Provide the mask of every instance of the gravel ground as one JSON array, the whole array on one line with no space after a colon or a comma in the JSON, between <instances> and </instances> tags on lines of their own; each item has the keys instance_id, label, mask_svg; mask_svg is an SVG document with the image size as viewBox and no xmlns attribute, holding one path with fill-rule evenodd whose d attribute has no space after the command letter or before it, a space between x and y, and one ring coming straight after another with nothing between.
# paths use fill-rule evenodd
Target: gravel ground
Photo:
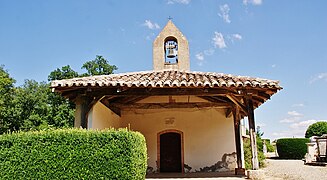
<instances>
[{"instance_id":1,"label":"gravel ground","mask_svg":"<svg viewBox=\"0 0 327 180\"><path fill-rule=\"evenodd\" d=\"M327 166L314 166L304 165L303 161L299 160L283 160L267 159L267 167L262 169L264 172L267 179L278 179L299 180L321 180L325 179L327 180Z\"/></svg>"}]
</instances>

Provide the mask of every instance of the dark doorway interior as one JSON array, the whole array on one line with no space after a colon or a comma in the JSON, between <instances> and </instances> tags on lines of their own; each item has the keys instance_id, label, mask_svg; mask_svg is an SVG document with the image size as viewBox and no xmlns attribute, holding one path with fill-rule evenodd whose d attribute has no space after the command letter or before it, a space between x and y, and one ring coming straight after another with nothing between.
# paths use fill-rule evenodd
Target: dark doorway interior
<instances>
[{"instance_id":1,"label":"dark doorway interior","mask_svg":"<svg viewBox=\"0 0 327 180\"><path fill-rule=\"evenodd\" d=\"M181 151L181 134L173 132L168 132L170 133L161 134L160 137L160 172L182 172Z\"/></svg>"}]
</instances>

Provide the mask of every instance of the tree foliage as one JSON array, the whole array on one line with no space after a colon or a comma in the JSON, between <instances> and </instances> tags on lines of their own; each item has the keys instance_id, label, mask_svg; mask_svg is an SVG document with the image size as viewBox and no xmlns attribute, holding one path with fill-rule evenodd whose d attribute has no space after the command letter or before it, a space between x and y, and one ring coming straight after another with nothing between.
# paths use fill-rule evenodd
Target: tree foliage
<instances>
[{"instance_id":1,"label":"tree foliage","mask_svg":"<svg viewBox=\"0 0 327 180\"><path fill-rule=\"evenodd\" d=\"M257 150L258 155L259 167L263 167L265 166L264 159L265 161L265 157L263 151L263 141L262 137L264 133L263 131L262 133L260 126L257 127L256 136L257 144L258 152ZM244 152L245 168L248 169L252 169L252 155L250 138L245 138L243 144ZM248 135L248 131L247 129L247 133Z\"/></svg>"},{"instance_id":2,"label":"tree foliage","mask_svg":"<svg viewBox=\"0 0 327 180\"><path fill-rule=\"evenodd\" d=\"M108 61L102 56L98 56L98 54L95 59L87 62L83 64L82 69L86 69L87 71L87 73L82 74L82 76L101 75L107 75L112 74L115 70L119 69L114 65L110 65Z\"/></svg>"},{"instance_id":3,"label":"tree foliage","mask_svg":"<svg viewBox=\"0 0 327 180\"><path fill-rule=\"evenodd\" d=\"M74 104L57 93L52 93L49 87L49 82L37 82L34 80L25 80L24 84L18 87L14 86L15 81L4 68L3 64L0 68L0 134L22 130L25 131L39 129L43 129L51 127L59 128L62 127L73 127L75 107ZM56 69L48 74L48 81L66 79L89 75L94 75L111 74L117 67L109 64L107 60L101 56L96 56L96 59L85 63L82 68L85 68L88 72L83 74L79 74L68 65Z\"/></svg>"},{"instance_id":4,"label":"tree foliage","mask_svg":"<svg viewBox=\"0 0 327 180\"><path fill-rule=\"evenodd\" d=\"M74 78L79 76L77 72L72 69L69 65L65 65L67 66L63 66L60 70L60 68L58 68L50 73L48 77L48 81L58 80Z\"/></svg>"},{"instance_id":5,"label":"tree foliage","mask_svg":"<svg viewBox=\"0 0 327 180\"><path fill-rule=\"evenodd\" d=\"M14 86L15 80L11 77L10 77L8 72L5 70L3 65L1 65L0 68L0 133L6 131L10 128L11 124L11 123L7 121L13 121L13 115L15 114L13 106L13 102Z\"/></svg>"},{"instance_id":6,"label":"tree foliage","mask_svg":"<svg viewBox=\"0 0 327 180\"><path fill-rule=\"evenodd\" d=\"M305 136L307 138L309 138L313 136L322 136L323 134L327 134L327 122L317 122L313 124L308 127L306 131Z\"/></svg>"}]
</instances>

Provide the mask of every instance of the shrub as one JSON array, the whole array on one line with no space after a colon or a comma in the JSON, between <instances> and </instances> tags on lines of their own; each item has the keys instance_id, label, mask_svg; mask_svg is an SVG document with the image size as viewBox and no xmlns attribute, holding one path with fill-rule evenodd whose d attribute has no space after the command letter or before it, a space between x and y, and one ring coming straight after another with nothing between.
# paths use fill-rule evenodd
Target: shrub
<instances>
[{"instance_id":1,"label":"shrub","mask_svg":"<svg viewBox=\"0 0 327 180\"><path fill-rule=\"evenodd\" d=\"M278 155L279 155L279 158L284 159L302 159L306 153L307 151L307 147L306 143L310 142L309 141L309 139L305 138L285 138L281 139L278 139L276 143Z\"/></svg>"},{"instance_id":2,"label":"shrub","mask_svg":"<svg viewBox=\"0 0 327 180\"><path fill-rule=\"evenodd\" d=\"M252 157L251 146L250 139L249 138L245 138L243 142L244 152L245 168L248 169L252 169ZM265 166L264 162L265 158L264 154L262 150L262 141L260 137L257 137L257 141L258 155L259 167L263 167Z\"/></svg>"},{"instance_id":3,"label":"shrub","mask_svg":"<svg viewBox=\"0 0 327 180\"><path fill-rule=\"evenodd\" d=\"M267 149L267 152L275 152L275 147L271 144L270 139L262 139L265 141Z\"/></svg>"},{"instance_id":4,"label":"shrub","mask_svg":"<svg viewBox=\"0 0 327 180\"><path fill-rule=\"evenodd\" d=\"M327 134L327 122L317 122L309 126L307 130L306 129L305 137L308 138L312 137L313 136L322 136L323 134Z\"/></svg>"},{"instance_id":5,"label":"shrub","mask_svg":"<svg viewBox=\"0 0 327 180\"><path fill-rule=\"evenodd\" d=\"M117 130L105 130L101 131L74 129L61 129L61 130L26 132L0 135L0 177L3 179L138 179L145 179L147 157L145 140L144 136L137 132L129 131L125 129Z\"/></svg>"}]
</instances>

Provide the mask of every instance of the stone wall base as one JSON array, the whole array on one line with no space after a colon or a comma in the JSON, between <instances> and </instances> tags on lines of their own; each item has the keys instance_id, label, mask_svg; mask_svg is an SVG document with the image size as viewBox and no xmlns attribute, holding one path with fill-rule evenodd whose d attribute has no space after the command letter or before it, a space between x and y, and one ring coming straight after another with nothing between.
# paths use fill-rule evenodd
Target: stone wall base
<instances>
[{"instance_id":1,"label":"stone wall base","mask_svg":"<svg viewBox=\"0 0 327 180\"><path fill-rule=\"evenodd\" d=\"M265 175L263 170L247 170L247 178L250 179L259 180L263 180L265 179Z\"/></svg>"}]
</instances>

